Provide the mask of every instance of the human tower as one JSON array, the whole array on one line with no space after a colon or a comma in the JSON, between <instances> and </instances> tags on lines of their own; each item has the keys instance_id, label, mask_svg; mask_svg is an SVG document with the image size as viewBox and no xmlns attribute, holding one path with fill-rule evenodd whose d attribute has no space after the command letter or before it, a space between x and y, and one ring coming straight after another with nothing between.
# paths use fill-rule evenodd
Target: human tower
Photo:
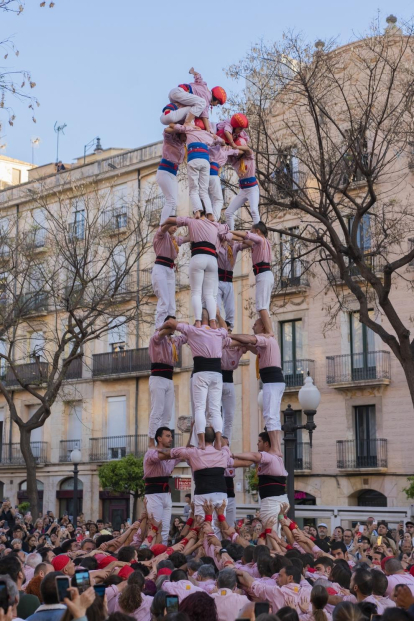
<instances>
[{"instance_id":1,"label":"human tower","mask_svg":"<svg viewBox=\"0 0 414 621\"><path fill-rule=\"evenodd\" d=\"M215 507L226 503L227 523L234 525L236 508L233 481L236 467L245 467L257 462L262 519L277 518L282 504L286 503L286 473L282 459L280 407L285 385L281 367L280 349L273 333L269 309L274 279L272 271L272 251L267 229L259 215L259 188L255 173L255 157L249 144L247 116L239 113L219 123L214 130L209 118L210 107L225 104L227 97L225 90L219 86L209 89L201 75L192 68L193 82L175 87L169 93L170 102L163 109L160 121L164 125L162 158L155 178L165 198L159 227L153 241L156 258L152 273L152 287L158 299L155 320L155 331L148 344L151 362L150 395L149 448L144 457L144 473L148 510L157 521L162 521L162 540L167 543L171 514L170 476L177 462L186 460L193 472L195 515L204 515L204 502L210 500ZM257 375L263 383L263 415L266 430L259 436L258 453L231 454L230 447L235 409L233 374L246 350L256 354ZM173 440L169 425L175 410L173 371L183 344L189 345L195 366L190 381L192 413L192 433L187 447L170 449ZM250 248L255 280L255 295L257 318L253 326L253 335L233 334L234 322L233 270L238 253ZM175 264L180 246L190 242L189 276L194 325L175 320ZM225 223L220 222L223 205L220 170L227 162L238 175L240 189L225 211ZM186 159L191 215L177 218L178 189L177 170ZM253 222L250 231L234 230L234 215L248 200ZM187 227L187 236L176 236L177 228Z\"/></svg>"}]
</instances>

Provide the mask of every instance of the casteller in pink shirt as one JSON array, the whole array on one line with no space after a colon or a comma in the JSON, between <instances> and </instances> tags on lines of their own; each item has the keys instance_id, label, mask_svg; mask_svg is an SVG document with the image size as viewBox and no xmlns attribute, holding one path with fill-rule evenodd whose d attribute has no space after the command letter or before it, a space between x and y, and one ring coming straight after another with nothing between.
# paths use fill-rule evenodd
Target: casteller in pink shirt
<instances>
[{"instance_id":1,"label":"casteller in pink shirt","mask_svg":"<svg viewBox=\"0 0 414 621\"><path fill-rule=\"evenodd\" d=\"M163 137L162 158L166 159L175 164L179 165L183 162L185 155L185 145L180 139L177 133L171 133L164 130Z\"/></svg>"},{"instance_id":2,"label":"casteller in pink shirt","mask_svg":"<svg viewBox=\"0 0 414 621\"><path fill-rule=\"evenodd\" d=\"M279 345L274 337L271 337L256 335L256 343L254 347L256 348L259 361L259 369L271 367L276 367L281 368L281 357Z\"/></svg>"},{"instance_id":3,"label":"casteller in pink shirt","mask_svg":"<svg viewBox=\"0 0 414 621\"><path fill-rule=\"evenodd\" d=\"M253 265L264 262L272 265L272 252L271 245L268 239L256 234L249 231L246 235L246 240L253 242L252 251L252 261Z\"/></svg>"},{"instance_id":4,"label":"casteller in pink shirt","mask_svg":"<svg viewBox=\"0 0 414 621\"><path fill-rule=\"evenodd\" d=\"M211 596L215 602L219 621L235 621L239 616L239 612L250 604L249 600L246 596L234 592L226 588L218 588L216 592L211 594Z\"/></svg>"},{"instance_id":5,"label":"casteller in pink shirt","mask_svg":"<svg viewBox=\"0 0 414 621\"><path fill-rule=\"evenodd\" d=\"M205 358L222 358L223 346L231 343L227 330L223 328L213 329L206 325L199 327L192 326L185 323L178 323L177 330L187 337L187 342L191 350L193 357L199 356Z\"/></svg>"},{"instance_id":6,"label":"casteller in pink shirt","mask_svg":"<svg viewBox=\"0 0 414 621\"><path fill-rule=\"evenodd\" d=\"M225 235L230 231L227 225L217 223L206 218L200 218L198 219L190 217L176 217L176 223L177 227L187 226L189 235L191 242L200 242L205 241L217 246L218 238L219 235Z\"/></svg>"},{"instance_id":7,"label":"casteller in pink shirt","mask_svg":"<svg viewBox=\"0 0 414 621\"><path fill-rule=\"evenodd\" d=\"M166 592L171 595L177 595L180 603L184 599L190 595L197 592L203 592L203 589L196 586L191 582L187 580L179 580L181 581L174 582L166 581L163 583L161 588Z\"/></svg>"},{"instance_id":8,"label":"casteller in pink shirt","mask_svg":"<svg viewBox=\"0 0 414 621\"><path fill-rule=\"evenodd\" d=\"M223 446L221 450L217 450L211 445L207 445L205 449L200 449L197 447L180 447L171 449L170 452L171 458L175 459L179 458L188 462L193 472L199 470L218 467L226 469L228 465L233 465L230 451L227 446Z\"/></svg>"},{"instance_id":9,"label":"casteller in pink shirt","mask_svg":"<svg viewBox=\"0 0 414 621\"><path fill-rule=\"evenodd\" d=\"M386 593L387 597L392 597L394 593L395 587L399 584L403 584L407 585L410 589L412 594L414 595L414 577L407 573L396 573L398 574L389 575L387 576L388 582L388 587Z\"/></svg>"}]
</instances>

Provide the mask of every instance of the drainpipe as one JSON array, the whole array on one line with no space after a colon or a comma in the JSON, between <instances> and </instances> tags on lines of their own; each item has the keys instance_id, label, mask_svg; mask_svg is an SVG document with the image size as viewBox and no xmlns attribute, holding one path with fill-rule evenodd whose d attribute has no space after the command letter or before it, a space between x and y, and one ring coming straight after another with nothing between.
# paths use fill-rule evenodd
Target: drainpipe
<instances>
[{"instance_id":1,"label":"drainpipe","mask_svg":"<svg viewBox=\"0 0 414 621\"><path fill-rule=\"evenodd\" d=\"M135 455L138 456L138 409L139 387L139 379L137 376L135 379L135 400L134 421ZM137 350L139 347L139 314L138 310L139 306L139 296L140 276L140 272L139 257L137 263L136 286L137 284L136 306L137 304L136 329L136 341L135 346ZM138 205L138 210L140 210L141 192L141 186L140 171L138 168L137 175Z\"/></svg>"}]
</instances>

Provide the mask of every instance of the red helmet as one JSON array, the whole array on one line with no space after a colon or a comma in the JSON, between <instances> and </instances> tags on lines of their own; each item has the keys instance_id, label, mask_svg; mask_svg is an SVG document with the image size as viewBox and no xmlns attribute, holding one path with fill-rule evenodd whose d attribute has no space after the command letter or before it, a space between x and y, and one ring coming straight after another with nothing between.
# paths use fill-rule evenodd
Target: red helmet
<instances>
[{"instance_id":1,"label":"red helmet","mask_svg":"<svg viewBox=\"0 0 414 621\"><path fill-rule=\"evenodd\" d=\"M195 118L194 123L199 128L204 130L205 128L204 121L200 118Z\"/></svg>"},{"instance_id":2,"label":"red helmet","mask_svg":"<svg viewBox=\"0 0 414 621\"><path fill-rule=\"evenodd\" d=\"M240 113L236 113L238 114L233 115L230 121L231 124L233 128L241 128L245 129L249 127L249 122L247 118L244 114Z\"/></svg>"},{"instance_id":3,"label":"red helmet","mask_svg":"<svg viewBox=\"0 0 414 621\"><path fill-rule=\"evenodd\" d=\"M211 91L214 98L219 101L219 104L222 105L227 101L227 96L226 92L222 87L218 86L217 86L211 89Z\"/></svg>"}]
</instances>

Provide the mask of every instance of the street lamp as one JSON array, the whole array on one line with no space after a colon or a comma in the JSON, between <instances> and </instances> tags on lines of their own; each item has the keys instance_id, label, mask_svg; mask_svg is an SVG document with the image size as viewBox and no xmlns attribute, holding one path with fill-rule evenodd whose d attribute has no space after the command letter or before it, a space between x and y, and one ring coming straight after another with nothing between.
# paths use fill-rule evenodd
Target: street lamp
<instances>
[{"instance_id":1,"label":"street lamp","mask_svg":"<svg viewBox=\"0 0 414 621\"><path fill-rule=\"evenodd\" d=\"M74 466L74 476L73 499L73 524L76 533L77 524L78 503L77 505L78 498L78 465L81 461L82 457L80 449L74 449L70 455L70 459Z\"/></svg>"},{"instance_id":2,"label":"street lamp","mask_svg":"<svg viewBox=\"0 0 414 621\"><path fill-rule=\"evenodd\" d=\"M312 436L313 432L317 427L313 420L320 402L320 394L308 372L303 386L300 390L298 396L300 404L307 418L306 424L300 426L295 423L295 413L290 404L283 413L285 421L281 428L284 432L285 458L285 466L288 473L287 482L287 494L289 499L290 507L288 514L291 520L295 520L294 473L296 449L296 431L303 428L309 432L310 449L312 446Z\"/></svg>"}]
</instances>

